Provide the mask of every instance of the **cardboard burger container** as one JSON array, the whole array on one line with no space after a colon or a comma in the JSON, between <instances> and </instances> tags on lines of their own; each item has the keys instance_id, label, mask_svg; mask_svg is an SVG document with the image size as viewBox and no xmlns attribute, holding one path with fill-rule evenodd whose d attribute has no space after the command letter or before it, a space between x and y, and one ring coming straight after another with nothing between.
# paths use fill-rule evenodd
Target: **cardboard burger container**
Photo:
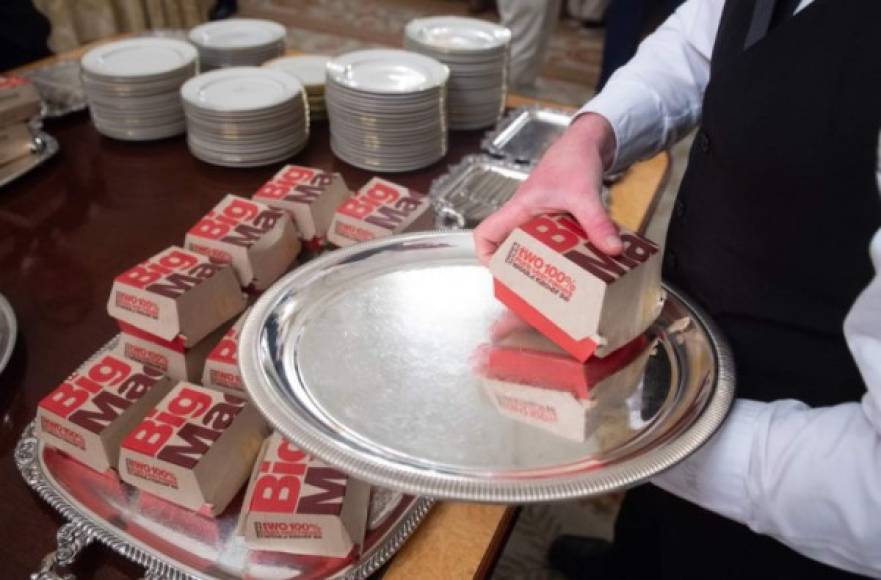
<instances>
[{"instance_id":1,"label":"cardboard burger container","mask_svg":"<svg viewBox=\"0 0 881 580\"><path fill-rule=\"evenodd\" d=\"M130 324L117 321L120 331L118 344L114 351L126 358L155 368L176 381L200 381L208 353L226 331L226 324L222 325L208 336L191 348L186 348L180 340L167 341L144 331Z\"/></svg>"},{"instance_id":2,"label":"cardboard burger container","mask_svg":"<svg viewBox=\"0 0 881 580\"><path fill-rule=\"evenodd\" d=\"M270 180L261 187L251 198L275 208L281 209L289 213L296 224L300 237L307 242L313 242L325 238L335 210L349 195L349 190L340 174L327 172L318 169L293 165L286 165Z\"/></svg>"},{"instance_id":3,"label":"cardboard burger container","mask_svg":"<svg viewBox=\"0 0 881 580\"><path fill-rule=\"evenodd\" d=\"M574 219L567 215L546 215L536 217L513 231L496 252L490 262L496 297L519 316L581 362L594 355L605 356L641 335L660 314L665 295L661 285L661 254L657 245L642 236L622 228L620 234L625 249L620 256L609 257L594 246Z\"/></svg>"},{"instance_id":4,"label":"cardboard burger container","mask_svg":"<svg viewBox=\"0 0 881 580\"><path fill-rule=\"evenodd\" d=\"M403 232L408 227L430 207L430 200L429 196L380 178L375 177L337 208L327 236L329 241L338 246L342 247Z\"/></svg>"},{"instance_id":5,"label":"cardboard burger container","mask_svg":"<svg viewBox=\"0 0 881 580\"><path fill-rule=\"evenodd\" d=\"M242 287L264 290L284 273L300 252L301 246L290 216L282 210L262 203L228 194L187 232L185 240L186 249L205 255L215 262L232 265Z\"/></svg>"},{"instance_id":6,"label":"cardboard burger container","mask_svg":"<svg viewBox=\"0 0 881 580\"><path fill-rule=\"evenodd\" d=\"M30 81L24 78L15 76L0 76L0 127L5 127L14 123L25 122L41 113L41 101L37 89Z\"/></svg>"},{"instance_id":7,"label":"cardboard burger container","mask_svg":"<svg viewBox=\"0 0 881 580\"><path fill-rule=\"evenodd\" d=\"M0 166L30 154L32 150L34 137L29 126L26 122L18 122L4 127L0 127Z\"/></svg>"},{"instance_id":8,"label":"cardboard burger container","mask_svg":"<svg viewBox=\"0 0 881 580\"><path fill-rule=\"evenodd\" d=\"M205 361L203 373L201 380L203 386L214 388L231 394L246 395L237 360L238 338L248 312L247 310L212 348Z\"/></svg>"},{"instance_id":9,"label":"cardboard burger container","mask_svg":"<svg viewBox=\"0 0 881 580\"><path fill-rule=\"evenodd\" d=\"M175 504L206 515L216 515L222 512L245 482L268 429L257 411L244 399L185 382L178 382L172 389L123 440L119 460L120 477L127 483Z\"/></svg>"},{"instance_id":10,"label":"cardboard burger container","mask_svg":"<svg viewBox=\"0 0 881 580\"><path fill-rule=\"evenodd\" d=\"M253 550L268 550L300 554L333 557L345 557L360 549L366 532L370 493L370 485L351 478L298 449L276 432L265 441L258 461L254 467L243 504L238 531L245 539L246 545Z\"/></svg>"},{"instance_id":11,"label":"cardboard burger container","mask_svg":"<svg viewBox=\"0 0 881 580\"><path fill-rule=\"evenodd\" d=\"M140 329L144 333L186 349L191 348L221 325L243 311L247 304L232 266L212 262L205 256L172 245L165 250L115 277L108 303L108 313L119 322Z\"/></svg>"},{"instance_id":12,"label":"cardboard burger container","mask_svg":"<svg viewBox=\"0 0 881 580\"><path fill-rule=\"evenodd\" d=\"M103 472L116 467L121 443L126 435L171 388L174 383L154 369L125 359L115 353L108 353L82 366L55 389L40 401L37 411L37 436L47 444L61 450L92 469Z\"/></svg>"}]
</instances>

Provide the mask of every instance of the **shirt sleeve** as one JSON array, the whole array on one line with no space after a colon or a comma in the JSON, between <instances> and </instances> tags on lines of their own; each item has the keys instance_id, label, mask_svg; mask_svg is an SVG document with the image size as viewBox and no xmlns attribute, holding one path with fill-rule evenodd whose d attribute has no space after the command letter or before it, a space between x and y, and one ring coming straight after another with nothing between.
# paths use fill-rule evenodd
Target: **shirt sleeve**
<instances>
[{"instance_id":1,"label":"shirt sleeve","mask_svg":"<svg viewBox=\"0 0 881 580\"><path fill-rule=\"evenodd\" d=\"M655 484L685 499L749 526L753 531L771 536L806 556L846 570L881 578L881 392L881 229L872 241L870 250L877 274L855 303L845 322L845 336L868 389L861 401L816 409L794 400L781 400L770 404L738 399L728 420L707 445L686 460L654 479Z\"/></svg>"},{"instance_id":2,"label":"shirt sleeve","mask_svg":"<svg viewBox=\"0 0 881 580\"><path fill-rule=\"evenodd\" d=\"M653 33L642 42L635 57L611 76L603 91L582 107L576 116L590 112L600 114L610 122L616 137L616 154L610 170L614 171L628 166L637 160L651 156L681 138L699 122L704 91L709 79L711 55L725 0L689 0L682 5Z\"/></svg>"}]
</instances>

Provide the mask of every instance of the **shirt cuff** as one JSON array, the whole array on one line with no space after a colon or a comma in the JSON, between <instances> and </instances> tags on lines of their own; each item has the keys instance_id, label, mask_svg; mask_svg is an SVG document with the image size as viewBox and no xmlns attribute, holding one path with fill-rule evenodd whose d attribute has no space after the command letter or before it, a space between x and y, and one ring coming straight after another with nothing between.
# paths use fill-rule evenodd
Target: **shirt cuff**
<instances>
[{"instance_id":1,"label":"shirt cuff","mask_svg":"<svg viewBox=\"0 0 881 580\"><path fill-rule=\"evenodd\" d=\"M617 172L652 153L660 146L659 108L653 93L640 84L613 78L604 90L584 105L573 117L573 121L580 116L587 113L599 114L609 121L615 135L615 153L612 163L607 172Z\"/></svg>"},{"instance_id":2,"label":"shirt cuff","mask_svg":"<svg viewBox=\"0 0 881 580\"><path fill-rule=\"evenodd\" d=\"M723 426L702 448L672 468L654 478L652 482L668 492L740 523L751 522L752 502L749 495L748 484L752 445L756 426L759 416L766 408L767 404L746 400L737 400Z\"/></svg>"}]
</instances>

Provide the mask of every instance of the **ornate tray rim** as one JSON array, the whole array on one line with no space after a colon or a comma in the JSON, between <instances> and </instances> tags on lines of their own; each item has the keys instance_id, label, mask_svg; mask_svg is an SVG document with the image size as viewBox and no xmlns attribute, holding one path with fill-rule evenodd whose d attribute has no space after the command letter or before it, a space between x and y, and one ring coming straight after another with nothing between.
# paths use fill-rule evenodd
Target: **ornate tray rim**
<instances>
[{"instance_id":1,"label":"ornate tray rim","mask_svg":"<svg viewBox=\"0 0 881 580\"><path fill-rule=\"evenodd\" d=\"M44 445L35 435L36 418L24 429L16 445L14 456L19 471L26 483L32 489L67 521L58 531L58 549L44 558L40 572L31 576L39 580L58 580L66 577L55 571L56 566L68 566L73 562L81 549L96 540L127 559L145 568L145 578L153 580L202 580L208 576L191 570L188 566L170 561L135 542L130 542L104 522L91 516L68 500L63 492L54 486L46 472L41 458ZM415 497L413 503L397 525L389 531L387 537L373 548L366 559L353 564L337 573L333 578L342 578L346 580L364 580L386 563L400 548L421 523L433 505L435 500L424 497ZM91 360L113 346L118 338L114 338L87 360Z\"/></svg>"},{"instance_id":2,"label":"ornate tray rim","mask_svg":"<svg viewBox=\"0 0 881 580\"><path fill-rule=\"evenodd\" d=\"M32 147L33 151L28 158L22 157L22 159L28 159L29 163L23 166L17 173L11 174L0 180L0 188L1 188L25 175L31 171L37 168L53 157L59 150L59 145L57 140L47 133L40 131L34 136Z\"/></svg>"},{"instance_id":3,"label":"ornate tray rim","mask_svg":"<svg viewBox=\"0 0 881 580\"><path fill-rule=\"evenodd\" d=\"M419 496L427 496L449 500L507 504L558 501L619 491L632 487L671 467L695 451L708 440L723 422L733 402L735 389L735 372L733 356L726 342L715 325L702 310L669 285L664 284L669 296L673 296L685 306L694 322L702 328L714 357L717 384L697 418L672 440L667 440L654 452L608 468L605 473L586 478L573 476L552 485L545 481L523 480L507 483L490 488L460 475L433 476L413 469L389 467L350 450L344 450L317 437L309 427L294 421L296 413L286 409L282 403L284 396L276 390L267 388L248 388L251 399L273 426L304 449L340 469L372 484ZM372 254L381 251L384 246L403 245L443 244L446 237L471 238L471 231L406 234L378 239L333 252L312 262L283 278L264 294L252 308L243 328L239 348L239 362L247 385L259 385L262 381L257 349L243 346L258 344L259 321L265 314L264 310L286 291L287 281L295 275L302 278L314 278L333 255L334 265L346 263L359 253Z\"/></svg>"},{"instance_id":4,"label":"ornate tray rim","mask_svg":"<svg viewBox=\"0 0 881 580\"><path fill-rule=\"evenodd\" d=\"M559 108L549 107L538 105L531 105L512 109L497 123L495 127L487 132L482 139L480 149L497 159L501 158L511 163L514 163L521 167L532 168L539 159L536 159L528 162L514 159L493 143L502 135L523 115L534 115L540 112L563 115L571 119L575 113Z\"/></svg>"}]
</instances>

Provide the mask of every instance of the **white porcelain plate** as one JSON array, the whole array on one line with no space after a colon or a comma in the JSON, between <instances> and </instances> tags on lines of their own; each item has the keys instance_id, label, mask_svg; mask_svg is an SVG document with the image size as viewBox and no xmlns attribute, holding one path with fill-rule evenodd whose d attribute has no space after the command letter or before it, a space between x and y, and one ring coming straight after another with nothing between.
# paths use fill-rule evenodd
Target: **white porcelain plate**
<instances>
[{"instance_id":1,"label":"white porcelain plate","mask_svg":"<svg viewBox=\"0 0 881 580\"><path fill-rule=\"evenodd\" d=\"M358 90L379 93L407 93L423 91L443 85L449 77L449 69L435 59L411 52L393 49L372 49L351 52L329 61L327 65L327 75L341 85Z\"/></svg>"},{"instance_id":2,"label":"white porcelain plate","mask_svg":"<svg viewBox=\"0 0 881 580\"><path fill-rule=\"evenodd\" d=\"M406 35L417 41L441 52L460 52L483 51L502 48L510 42L511 36L510 30L505 27L478 19L450 16L433 17L417 19L410 21L405 30Z\"/></svg>"},{"instance_id":3,"label":"white porcelain plate","mask_svg":"<svg viewBox=\"0 0 881 580\"><path fill-rule=\"evenodd\" d=\"M332 58L328 56L295 56L276 59L265 64L264 67L294 75L307 87L323 86L325 84L326 68L327 63Z\"/></svg>"},{"instance_id":4,"label":"white porcelain plate","mask_svg":"<svg viewBox=\"0 0 881 580\"><path fill-rule=\"evenodd\" d=\"M197 51L192 45L179 40L163 38L137 38L114 42L100 46L87 52L82 59L81 64L85 72L103 76L120 77L142 77L165 74L186 66L194 62L197 56Z\"/></svg>"},{"instance_id":5,"label":"white porcelain plate","mask_svg":"<svg viewBox=\"0 0 881 580\"><path fill-rule=\"evenodd\" d=\"M284 27L272 21L255 19L230 19L207 23L193 28L189 35L190 40L200 46L212 48L227 48L236 49L256 47L282 40L285 36L286 32Z\"/></svg>"},{"instance_id":6,"label":"white porcelain plate","mask_svg":"<svg viewBox=\"0 0 881 580\"><path fill-rule=\"evenodd\" d=\"M181 95L185 101L203 109L218 111L254 111L274 106L293 98L304 89L299 81L291 76L274 70L256 67L232 67L202 74L187 81L181 88Z\"/></svg>"}]
</instances>

